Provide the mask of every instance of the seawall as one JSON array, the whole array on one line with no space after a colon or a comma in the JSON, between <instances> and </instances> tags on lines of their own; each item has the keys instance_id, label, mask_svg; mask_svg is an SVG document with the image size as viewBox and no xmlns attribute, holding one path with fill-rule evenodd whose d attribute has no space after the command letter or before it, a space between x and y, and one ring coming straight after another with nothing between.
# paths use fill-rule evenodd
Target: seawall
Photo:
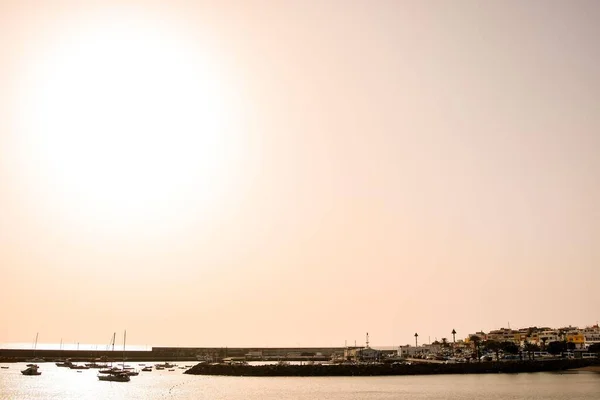
<instances>
[{"instance_id":1,"label":"seawall","mask_svg":"<svg viewBox=\"0 0 600 400\"><path fill-rule=\"evenodd\" d=\"M556 371L587 367L591 365L598 364L597 360L583 360L520 361L512 362L492 362L449 364L424 364L402 365L371 364L345 365L262 365L258 366L217 364L199 364L184 372L187 374L200 375L249 376L264 376L268 377L283 376L372 376L405 375L458 374L491 373L510 373Z\"/></svg>"}]
</instances>

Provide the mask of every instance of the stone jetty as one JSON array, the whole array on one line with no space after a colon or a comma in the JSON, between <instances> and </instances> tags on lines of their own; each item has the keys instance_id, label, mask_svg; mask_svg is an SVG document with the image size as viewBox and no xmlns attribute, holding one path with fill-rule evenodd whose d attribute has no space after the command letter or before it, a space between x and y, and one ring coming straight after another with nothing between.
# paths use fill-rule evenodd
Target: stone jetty
<instances>
[{"instance_id":1,"label":"stone jetty","mask_svg":"<svg viewBox=\"0 0 600 400\"><path fill-rule=\"evenodd\" d=\"M263 376L267 377L288 376L371 376L449 374L498 373L511 373L557 371L587 367L598 364L597 360L581 360L518 361L512 362L483 362L451 364L396 364L318 365L235 365L199 363L184 373L195 375L251 376Z\"/></svg>"}]
</instances>

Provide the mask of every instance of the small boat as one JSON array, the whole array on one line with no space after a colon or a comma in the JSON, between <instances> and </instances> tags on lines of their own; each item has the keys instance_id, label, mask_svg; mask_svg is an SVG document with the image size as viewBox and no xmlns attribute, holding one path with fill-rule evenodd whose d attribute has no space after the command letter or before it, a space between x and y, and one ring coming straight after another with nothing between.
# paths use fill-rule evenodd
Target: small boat
<instances>
[{"instance_id":1,"label":"small boat","mask_svg":"<svg viewBox=\"0 0 600 400\"><path fill-rule=\"evenodd\" d=\"M59 361L54 364L58 367L70 367L74 364L69 360L68 359L64 361Z\"/></svg>"},{"instance_id":2,"label":"small boat","mask_svg":"<svg viewBox=\"0 0 600 400\"><path fill-rule=\"evenodd\" d=\"M4 369L8 369L10 367L6 366L1 366L0 368Z\"/></svg>"},{"instance_id":3,"label":"small boat","mask_svg":"<svg viewBox=\"0 0 600 400\"><path fill-rule=\"evenodd\" d=\"M37 365L33 364L32 364L25 369L20 372L24 375L34 376L32 375L41 375L41 372L39 371L38 370L39 367Z\"/></svg>"},{"instance_id":4,"label":"small boat","mask_svg":"<svg viewBox=\"0 0 600 400\"><path fill-rule=\"evenodd\" d=\"M101 374L115 374L121 372L121 371L119 368L115 367L110 367L112 368L100 369L98 372Z\"/></svg>"},{"instance_id":5,"label":"small boat","mask_svg":"<svg viewBox=\"0 0 600 400\"><path fill-rule=\"evenodd\" d=\"M79 370L86 370L91 368L85 365L80 365L74 364L69 367L70 369Z\"/></svg>"},{"instance_id":6,"label":"small boat","mask_svg":"<svg viewBox=\"0 0 600 400\"><path fill-rule=\"evenodd\" d=\"M130 378L127 374L121 373L117 374L99 375L98 374L98 379L101 381L124 382L130 382Z\"/></svg>"},{"instance_id":7,"label":"small boat","mask_svg":"<svg viewBox=\"0 0 600 400\"><path fill-rule=\"evenodd\" d=\"M87 363L85 365L90 368L99 369L107 368L107 365L103 364L99 364L94 361L93 362Z\"/></svg>"},{"instance_id":8,"label":"small boat","mask_svg":"<svg viewBox=\"0 0 600 400\"><path fill-rule=\"evenodd\" d=\"M156 367L170 368L174 368L178 365L174 364L172 364L168 362L166 362L162 364L155 364Z\"/></svg>"},{"instance_id":9,"label":"small boat","mask_svg":"<svg viewBox=\"0 0 600 400\"><path fill-rule=\"evenodd\" d=\"M150 372L152 371L152 367L148 366L147 366L143 368L142 367L142 371L146 372Z\"/></svg>"},{"instance_id":10,"label":"small boat","mask_svg":"<svg viewBox=\"0 0 600 400\"><path fill-rule=\"evenodd\" d=\"M156 370L163 370L166 369L162 366L157 365L156 368Z\"/></svg>"},{"instance_id":11,"label":"small boat","mask_svg":"<svg viewBox=\"0 0 600 400\"><path fill-rule=\"evenodd\" d=\"M139 372L134 370L123 370L119 372L127 375L130 376L138 376L139 374Z\"/></svg>"},{"instance_id":12,"label":"small boat","mask_svg":"<svg viewBox=\"0 0 600 400\"><path fill-rule=\"evenodd\" d=\"M36 333L36 335L34 343L34 354L32 359L30 359L24 360L27 362L36 363L41 362L45 362L45 359L37 357L36 355L37 345L39 333Z\"/></svg>"},{"instance_id":13,"label":"small boat","mask_svg":"<svg viewBox=\"0 0 600 400\"><path fill-rule=\"evenodd\" d=\"M78 373L82 373L82 371L80 370L75 371Z\"/></svg>"},{"instance_id":14,"label":"small boat","mask_svg":"<svg viewBox=\"0 0 600 400\"><path fill-rule=\"evenodd\" d=\"M172 372L176 370L174 369L169 369L168 371Z\"/></svg>"}]
</instances>

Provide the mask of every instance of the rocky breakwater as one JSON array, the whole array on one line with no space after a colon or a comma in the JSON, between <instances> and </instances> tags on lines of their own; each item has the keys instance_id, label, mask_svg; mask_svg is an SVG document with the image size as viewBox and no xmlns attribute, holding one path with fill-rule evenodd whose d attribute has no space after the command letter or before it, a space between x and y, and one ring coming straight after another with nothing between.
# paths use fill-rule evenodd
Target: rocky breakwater
<instances>
[{"instance_id":1,"label":"rocky breakwater","mask_svg":"<svg viewBox=\"0 0 600 400\"><path fill-rule=\"evenodd\" d=\"M509 373L555 371L586 367L598 362L593 360L549 360L544 361L487 362L456 364L416 364L410 365L384 364L332 365L239 365L215 364L199 364L184 372L187 374L198 375L251 376L275 377L280 376L367 376L404 375L456 374L475 373Z\"/></svg>"}]
</instances>

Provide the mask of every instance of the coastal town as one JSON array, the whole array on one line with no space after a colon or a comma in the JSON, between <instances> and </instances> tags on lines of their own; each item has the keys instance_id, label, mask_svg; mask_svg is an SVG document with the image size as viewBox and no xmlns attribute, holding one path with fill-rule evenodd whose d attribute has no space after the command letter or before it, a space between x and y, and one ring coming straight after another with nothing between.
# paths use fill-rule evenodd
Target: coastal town
<instances>
[{"instance_id":1,"label":"coastal town","mask_svg":"<svg viewBox=\"0 0 600 400\"><path fill-rule=\"evenodd\" d=\"M446 338L419 345L418 340L418 333L415 333L415 344L398 347L398 356L403 357L430 358L454 361L468 361L474 359L491 360L495 356L497 360L504 359L508 360L523 357L524 352L530 358L541 357L596 357L600 349L600 326L596 324L582 328L570 326L558 328L544 327L530 327L517 329L503 328L492 330L488 332L480 331L468 334L464 339L456 339L456 330L450 332L451 339Z\"/></svg>"}]
</instances>

